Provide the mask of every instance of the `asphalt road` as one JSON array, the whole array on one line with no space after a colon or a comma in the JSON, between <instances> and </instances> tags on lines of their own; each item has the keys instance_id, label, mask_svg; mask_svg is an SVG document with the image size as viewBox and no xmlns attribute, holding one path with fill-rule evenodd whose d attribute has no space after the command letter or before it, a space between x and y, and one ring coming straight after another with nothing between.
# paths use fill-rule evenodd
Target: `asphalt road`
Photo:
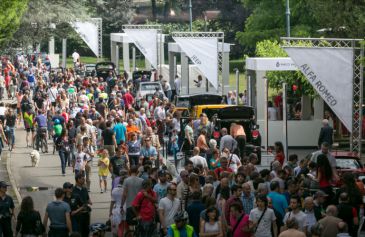
<instances>
[{"instance_id":1,"label":"asphalt road","mask_svg":"<svg viewBox=\"0 0 365 237\"><path fill-rule=\"evenodd\" d=\"M49 140L49 149L50 153L42 154L40 151L41 157L38 167L32 167L31 165L30 156L31 148L26 148L25 137L26 133L21 125L20 128L17 128L15 133L16 137L15 148L11 153L11 171L16 183L18 189L22 198L26 196L30 196L34 199L35 208L41 212L42 216L48 203L54 199L54 190L58 187L62 187L63 183L68 181L75 184L71 166L66 168L66 176L62 176L61 171L61 163L57 151L54 156L52 153L52 144ZM95 158L92 165L91 188L90 197L93 204L92 207L91 223L100 222L105 223L108 218L110 199L110 192L101 194L100 191L97 170L97 162Z\"/></svg>"}]
</instances>

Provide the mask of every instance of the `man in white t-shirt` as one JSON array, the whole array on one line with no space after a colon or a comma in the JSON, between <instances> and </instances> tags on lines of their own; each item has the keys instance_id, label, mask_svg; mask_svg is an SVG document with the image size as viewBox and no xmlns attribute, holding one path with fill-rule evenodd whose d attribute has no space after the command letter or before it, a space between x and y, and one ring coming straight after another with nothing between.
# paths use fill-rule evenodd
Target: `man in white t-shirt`
<instances>
[{"instance_id":1,"label":"man in white t-shirt","mask_svg":"<svg viewBox=\"0 0 365 237\"><path fill-rule=\"evenodd\" d=\"M159 215L161 223L161 228L164 235L164 237L167 233L167 228L172 224L174 224L174 218L175 214L179 212L181 210L180 199L176 198L176 194L177 188L176 184L170 184L167 188L167 196L163 198L159 201L158 207Z\"/></svg>"},{"instance_id":2,"label":"man in white t-shirt","mask_svg":"<svg viewBox=\"0 0 365 237\"><path fill-rule=\"evenodd\" d=\"M181 80L177 75L175 77L174 84L176 95L180 95Z\"/></svg>"},{"instance_id":3,"label":"man in white t-shirt","mask_svg":"<svg viewBox=\"0 0 365 237\"><path fill-rule=\"evenodd\" d=\"M193 166L196 167L196 166L201 165L203 168L206 174L207 174L208 170L208 167L207 162L205 158L199 155L200 153L200 149L197 147L196 146L193 150L193 157L189 158L191 159L189 160L193 162Z\"/></svg>"},{"instance_id":4,"label":"man in white t-shirt","mask_svg":"<svg viewBox=\"0 0 365 237\"><path fill-rule=\"evenodd\" d=\"M51 88L48 91L48 96L52 106L52 111L54 114L54 109L56 105L56 101L58 96L58 91L56 83L53 83Z\"/></svg>"},{"instance_id":5,"label":"man in white t-shirt","mask_svg":"<svg viewBox=\"0 0 365 237\"><path fill-rule=\"evenodd\" d=\"M253 229L255 237L264 237L271 236L277 237L278 235L278 231L276 223L276 217L274 212L272 208L268 208L268 200L266 196L261 194L262 195L258 195L257 200L257 207L251 210L250 214L249 215L249 225L251 229ZM272 236L271 230L272 228L273 230L273 234Z\"/></svg>"},{"instance_id":6,"label":"man in white t-shirt","mask_svg":"<svg viewBox=\"0 0 365 237\"><path fill-rule=\"evenodd\" d=\"M80 56L76 51L75 49L72 55L74 66L75 66L77 61L80 59Z\"/></svg>"},{"instance_id":7,"label":"man in white t-shirt","mask_svg":"<svg viewBox=\"0 0 365 237\"><path fill-rule=\"evenodd\" d=\"M288 219L289 220L293 218L298 222L298 230L304 232L302 233L307 233L307 228L308 224L306 214L300 209L301 205L300 206L301 201L299 197L297 196L292 196L290 199L290 205L291 211L286 213L283 220L284 225ZM288 228L285 225L283 228L284 230Z\"/></svg>"}]
</instances>

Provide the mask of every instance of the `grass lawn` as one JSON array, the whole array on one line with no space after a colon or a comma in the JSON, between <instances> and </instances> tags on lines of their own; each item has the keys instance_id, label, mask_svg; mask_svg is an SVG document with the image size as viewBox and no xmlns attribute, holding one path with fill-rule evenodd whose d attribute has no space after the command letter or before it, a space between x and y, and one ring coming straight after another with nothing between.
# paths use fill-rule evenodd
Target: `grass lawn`
<instances>
[{"instance_id":1,"label":"grass lawn","mask_svg":"<svg viewBox=\"0 0 365 237\"><path fill-rule=\"evenodd\" d=\"M239 92L243 92L247 85L246 84L246 78L245 74L241 72L240 75L239 80L240 78L239 87ZM81 62L87 64L93 64L97 63L97 58L95 57L81 57ZM236 87L236 77L235 73L230 73L229 78L229 82L231 86ZM144 60L136 60L136 67L139 68L144 68L145 65ZM69 67L73 67L73 62L71 57L68 57L66 63L68 68ZM119 59L119 66L121 72L124 68L123 61ZM100 62L106 61L110 61L110 59L108 58L101 58ZM132 61L131 59L130 64L132 67Z\"/></svg>"}]
</instances>

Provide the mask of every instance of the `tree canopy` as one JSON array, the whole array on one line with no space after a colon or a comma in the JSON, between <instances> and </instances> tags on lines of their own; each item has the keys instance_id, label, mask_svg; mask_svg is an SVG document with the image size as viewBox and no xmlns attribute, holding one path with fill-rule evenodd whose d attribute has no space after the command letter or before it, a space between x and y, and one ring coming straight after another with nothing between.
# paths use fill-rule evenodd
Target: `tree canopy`
<instances>
[{"instance_id":1,"label":"tree canopy","mask_svg":"<svg viewBox=\"0 0 365 237\"><path fill-rule=\"evenodd\" d=\"M43 41L47 42L50 36L54 35L56 33L61 34L65 34L69 31L62 30L68 27L68 23L77 19L83 19L88 17L88 9L86 0L55 0L51 1L45 0L29 0L27 9L21 19L19 27L11 40L11 46L23 46L34 45ZM52 25L53 24L58 27L56 32Z\"/></svg>"},{"instance_id":2,"label":"tree canopy","mask_svg":"<svg viewBox=\"0 0 365 237\"><path fill-rule=\"evenodd\" d=\"M359 38L364 38L365 26L365 1L345 0L341 1L335 0L290 0L290 10L291 14L290 18L291 32L291 37L314 37ZM245 22L245 26L236 35L237 40L245 47L246 53L254 54L256 43L266 39L273 40L279 40L279 38L286 35L285 29L286 27L285 15L286 9L286 0L244 0L244 6L248 9L252 11L252 13Z\"/></svg>"},{"instance_id":3,"label":"tree canopy","mask_svg":"<svg viewBox=\"0 0 365 237\"><path fill-rule=\"evenodd\" d=\"M2 0L0 6L0 48L2 48L2 46L6 45L8 41L12 39L14 33L17 31L21 21L23 13L27 10L27 8L28 0Z\"/></svg>"},{"instance_id":4,"label":"tree canopy","mask_svg":"<svg viewBox=\"0 0 365 237\"><path fill-rule=\"evenodd\" d=\"M252 13L246 21L244 29L236 34L237 39L244 47L246 51L253 53L257 42L268 39L273 40L279 40L280 37L285 36L285 29L286 25L285 18L285 0L244 0L244 6L252 11ZM291 36L304 37L314 35L317 24L316 20L312 17L308 0L290 0L291 18Z\"/></svg>"},{"instance_id":5,"label":"tree canopy","mask_svg":"<svg viewBox=\"0 0 365 237\"><path fill-rule=\"evenodd\" d=\"M303 94L312 96L317 95L313 88L303 74L299 71L287 71L267 72L266 75L268 79L269 85L272 89L281 90L283 81L285 82L290 86L294 85L299 89L295 91L289 89L289 91L297 96L301 96ZM274 40L275 41L267 40L263 40L257 44L256 51L256 55L260 57L288 57L287 53L280 46L278 41ZM298 44L303 45L303 42Z\"/></svg>"}]
</instances>

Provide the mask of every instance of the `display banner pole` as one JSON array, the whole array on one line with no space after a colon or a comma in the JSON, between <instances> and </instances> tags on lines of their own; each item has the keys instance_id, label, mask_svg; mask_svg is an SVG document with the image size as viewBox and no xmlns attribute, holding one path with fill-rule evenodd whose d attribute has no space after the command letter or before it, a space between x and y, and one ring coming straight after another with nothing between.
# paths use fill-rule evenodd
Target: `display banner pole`
<instances>
[{"instance_id":1,"label":"display banner pole","mask_svg":"<svg viewBox=\"0 0 365 237\"><path fill-rule=\"evenodd\" d=\"M287 160L288 158L288 147L287 130L287 84L285 83L283 83L283 138L284 154L286 158Z\"/></svg>"},{"instance_id":2,"label":"display banner pole","mask_svg":"<svg viewBox=\"0 0 365 237\"><path fill-rule=\"evenodd\" d=\"M238 97L239 93L239 71L240 70L236 69L236 86L237 90L236 97L237 95L236 101L236 105L240 104L239 103L239 95Z\"/></svg>"},{"instance_id":3,"label":"display banner pole","mask_svg":"<svg viewBox=\"0 0 365 237\"><path fill-rule=\"evenodd\" d=\"M136 49L133 45L132 50L132 65L133 71L136 71Z\"/></svg>"},{"instance_id":4,"label":"display banner pole","mask_svg":"<svg viewBox=\"0 0 365 237\"><path fill-rule=\"evenodd\" d=\"M264 110L265 128L266 139L265 144L265 148L268 153L269 144L269 140L268 123L268 107L267 109L268 103L268 81L266 77L264 77L264 86L265 84L264 93L265 93L264 104L265 110Z\"/></svg>"},{"instance_id":5,"label":"display banner pole","mask_svg":"<svg viewBox=\"0 0 365 237\"><path fill-rule=\"evenodd\" d=\"M247 70L246 69L246 73L247 79L248 77L247 84L247 100L249 101L246 101L246 105L247 104L250 106L252 106L252 100L251 95L252 97L251 88L251 75L249 75L247 76L248 72L247 74Z\"/></svg>"}]
</instances>

